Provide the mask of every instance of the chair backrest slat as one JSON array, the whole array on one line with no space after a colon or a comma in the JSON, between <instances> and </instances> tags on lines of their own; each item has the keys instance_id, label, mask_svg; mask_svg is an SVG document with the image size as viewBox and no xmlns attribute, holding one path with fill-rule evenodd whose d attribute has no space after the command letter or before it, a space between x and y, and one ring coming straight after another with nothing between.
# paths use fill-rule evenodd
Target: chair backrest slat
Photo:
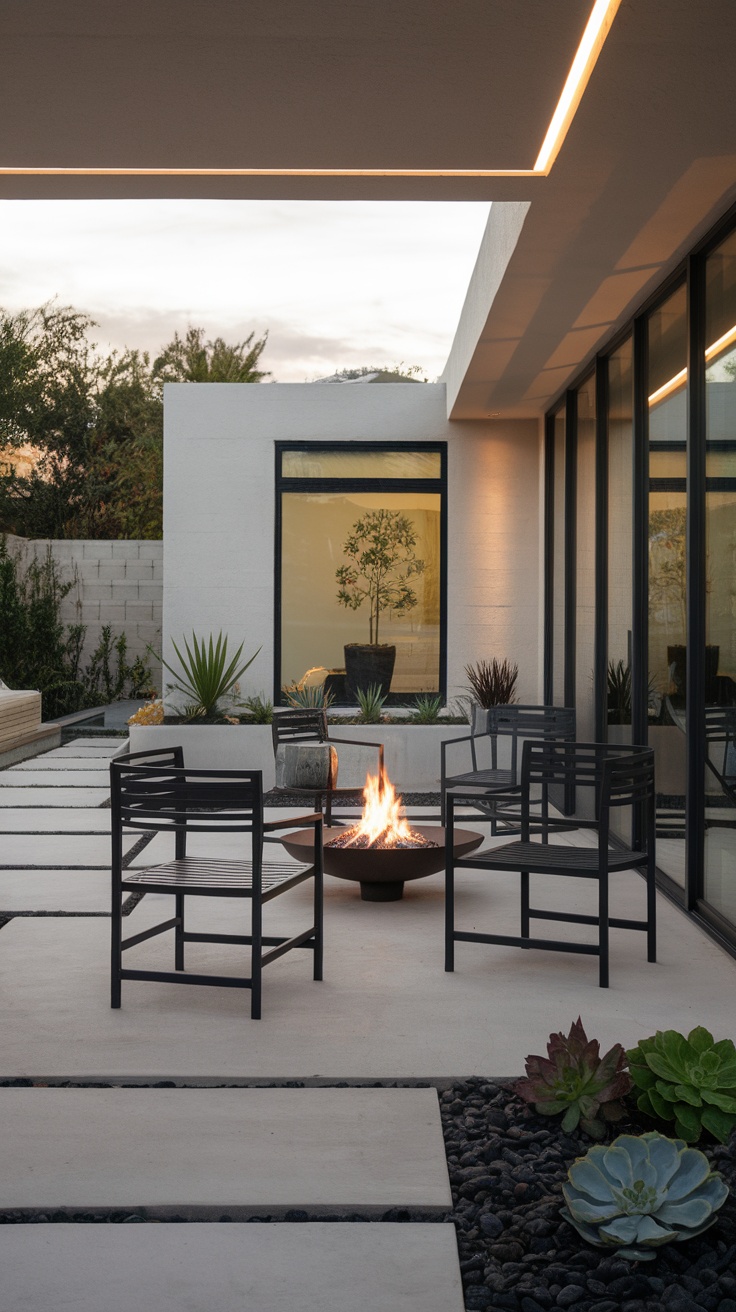
<instances>
[{"instance_id":1,"label":"chair backrest slat","mask_svg":"<svg viewBox=\"0 0 736 1312\"><path fill-rule=\"evenodd\" d=\"M274 753L282 742L306 742L310 741L323 742L328 738L326 711L317 709L291 709L274 712L272 723L272 734Z\"/></svg>"},{"instance_id":2,"label":"chair backrest slat","mask_svg":"<svg viewBox=\"0 0 736 1312\"><path fill-rule=\"evenodd\" d=\"M246 832L260 827L263 803L262 773L258 771L224 771L202 770L153 761L143 753L135 757L121 756L110 762L113 813L127 826L150 830L169 830L184 826L188 829L204 828L208 831Z\"/></svg>"},{"instance_id":3,"label":"chair backrest slat","mask_svg":"<svg viewBox=\"0 0 736 1312\"><path fill-rule=\"evenodd\" d=\"M523 805L528 815L530 793L536 785L548 789L554 785L571 788L595 790L595 821L607 823L607 815L612 807L630 807L643 818L638 830L646 840L653 842L654 838L644 820L645 814L654 808L654 749L626 744L597 744L562 741L528 741L524 743L522 770L522 787Z\"/></svg>"}]
</instances>

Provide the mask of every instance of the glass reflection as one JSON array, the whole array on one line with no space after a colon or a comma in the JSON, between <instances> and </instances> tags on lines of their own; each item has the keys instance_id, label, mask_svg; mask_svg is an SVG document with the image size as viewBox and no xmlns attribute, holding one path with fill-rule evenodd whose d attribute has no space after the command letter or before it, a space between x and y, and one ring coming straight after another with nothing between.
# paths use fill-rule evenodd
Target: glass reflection
<instances>
[{"instance_id":1,"label":"glass reflection","mask_svg":"<svg viewBox=\"0 0 736 1312\"><path fill-rule=\"evenodd\" d=\"M565 436L566 410L563 406L554 416L554 512L553 609L553 704L561 706L565 705L564 679L565 669L565 475Z\"/></svg>"},{"instance_id":2,"label":"glass reflection","mask_svg":"<svg viewBox=\"0 0 736 1312\"><path fill-rule=\"evenodd\" d=\"M706 268L706 647L705 889L705 899L734 925L736 919L736 233L709 255Z\"/></svg>"},{"instance_id":3,"label":"glass reflection","mask_svg":"<svg viewBox=\"0 0 736 1312\"><path fill-rule=\"evenodd\" d=\"M659 867L684 887L685 879L686 726L685 674L686 670L686 434L687 335L686 288L682 285L650 315L648 322L648 377L650 478L649 517L649 740L655 751L658 814L657 857Z\"/></svg>"},{"instance_id":4,"label":"glass reflection","mask_svg":"<svg viewBox=\"0 0 736 1312\"><path fill-rule=\"evenodd\" d=\"M593 677L595 637L595 492L596 427L595 378L592 374L577 390L577 482L576 539L576 714L577 736L580 741L593 741L595 737L594 692Z\"/></svg>"}]
</instances>

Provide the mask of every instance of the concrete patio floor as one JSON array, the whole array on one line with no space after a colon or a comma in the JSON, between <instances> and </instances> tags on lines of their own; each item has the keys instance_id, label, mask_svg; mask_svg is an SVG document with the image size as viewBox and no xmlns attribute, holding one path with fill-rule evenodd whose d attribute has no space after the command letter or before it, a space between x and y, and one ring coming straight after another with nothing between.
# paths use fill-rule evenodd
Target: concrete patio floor
<instances>
[{"instance_id":1,"label":"concrete patio floor","mask_svg":"<svg viewBox=\"0 0 736 1312\"><path fill-rule=\"evenodd\" d=\"M13 1277L4 1281L3 1312L42 1312L53 1305L110 1312L155 1301L163 1312L362 1312L463 1312L462 1288L453 1226L442 1220L449 1195L435 1089L217 1089L219 1082L254 1084L445 1080L475 1074L519 1076L527 1053L543 1051L548 1035L581 1015L590 1036L628 1046L659 1028L707 1025L718 1038L732 1034L736 963L663 897L658 899L659 961L648 966L643 934L612 931L610 989L598 989L595 958L459 943L454 975L443 971L443 875L408 883L401 903L362 903L357 885L325 878L325 981L311 980L311 954L290 953L265 971L263 1020L250 1021L247 991L125 981L121 1010L109 1008L109 928L105 760L124 743L69 746L6 770L0 794L0 911L13 917L0 930L0 1081L136 1084L163 1081L202 1088L0 1088L0 1105L12 1147L0 1208L12 1220L27 1210L44 1224L0 1227L0 1260ZM517 931L518 878L461 872L457 881L458 926ZM242 900L189 898L188 928L230 931L249 914ZM133 1208L159 1223L135 1227L50 1223L54 1212L88 1206ZM304 885L266 907L267 932L292 932L311 922L309 886ZM592 911L594 891L575 880L540 880L538 904ZM243 973L235 946L189 945L187 963L194 970ZM644 882L632 871L614 883L612 915L643 915ZM131 934L171 915L171 897L148 894L124 921ZM171 969L174 948L168 935L141 944L128 955L131 964ZM127 859L134 867L168 859L169 839L132 836ZM315 1222L320 1215L382 1217L401 1204L431 1224ZM254 1208L265 1208L280 1224L241 1224ZM303 1208L311 1223L290 1224L291 1208ZM171 1226L172 1208L191 1224ZM230 1224L211 1224L230 1207Z\"/></svg>"},{"instance_id":2,"label":"concrete patio floor","mask_svg":"<svg viewBox=\"0 0 736 1312\"><path fill-rule=\"evenodd\" d=\"M325 981L313 983L309 954L290 953L265 971L263 1021L250 1022L245 992L125 981L120 1011L109 1008L109 921L105 914L109 883L104 834L109 812L92 807L68 809L66 784L43 809L23 804L34 785L22 789L18 807L0 813L0 911L14 914L0 933L0 1077L153 1077L269 1079L441 1078L479 1073L500 1076L521 1074L527 1053L543 1050L548 1035L581 1015L589 1033L608 1045L618 1040L627 1046L660 1028L706 1025L719 1037L730 1034L736 993L736 963L664 897L658 897L659 962L647 964L643 934L612 930L610 989L598 989L595 958L467 944L458 945L454 975L443 971L443 875L406 883L401 903L361 902L357 885L325 877ZM457 878L458 926L516 932L518 913L517 877L463 872ZM189 927L213 931L245 919L249 906L233 899L190 899ZM309 924L310 891L306 884L266 907L267 924L277 933ZM593 910L594 888L586 882L539 878L539 903ZM55 763L78 795L96 794L80 770L65 772L68 747L3 772L48 777ZM192 969L239 972L238 949L191 944L187 960ZM644 882L632 871L614 881L612 915L643 914ZM173 899L149 893L124 923L131 934L169 916ZM169 934L134 948L125 963L170 969L173 950ZM168 859L170 839L158 835L130 863L135 866ZM8 782L0 791L6 798L19 792ZM580 935L579 927L562 927L559 934ZM197 834L192 850L211 840ZM110 754L125 745L110 739Z\"/></svg>"}]
</instances>

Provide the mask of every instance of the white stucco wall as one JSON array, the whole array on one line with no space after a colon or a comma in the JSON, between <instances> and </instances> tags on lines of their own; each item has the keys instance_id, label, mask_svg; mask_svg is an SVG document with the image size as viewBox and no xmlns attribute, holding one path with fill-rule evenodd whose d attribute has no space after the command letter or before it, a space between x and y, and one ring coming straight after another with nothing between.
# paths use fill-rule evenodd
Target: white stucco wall
<instances>
[{"instance_id":1,"label":"white stucco wall","mask_svg":"<svg viewBox=\"0 0 736 1312\"><path fill-rule=\"evenodd\" d=\"M496 655L519 663L519 698L535 702L540 697L539 558L539 437L537 420L448 422L444 385L377 384L346 386L325 384L215 385L172 384L165 388L164 524L164 654L174 660L171 642L195 630L199 635L224 631L236 647L244 639L244 654L262 648L244 679L244 691L273 693L274 607L275 441L301 440L322 443L356 440L447 441L448 450L448 696L465 688L464 664Z\"/></svg>"}]
</instances>

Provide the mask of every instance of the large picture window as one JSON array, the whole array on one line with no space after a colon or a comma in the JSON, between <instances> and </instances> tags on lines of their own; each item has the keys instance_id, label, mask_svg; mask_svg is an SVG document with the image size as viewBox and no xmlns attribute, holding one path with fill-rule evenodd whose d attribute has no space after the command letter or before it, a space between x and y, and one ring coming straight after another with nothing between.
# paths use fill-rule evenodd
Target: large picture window
<instances>
[{"instance_id":1,"label":"large picture window","mask_svg":"<svg viewBox=\"0 0 736 1312\"><path fill-rule=\"evenodd\" d=\"M345 646L354 644L396 647L388 701L399 704L420 693L445 693L444 596L446 445L286 444L277 446L277 539L276 700L285 686L330 679L329 687L338 702L351 700L341 676L346 667ZM382 562L376 570L377 553Z\"/></svg>"}]
</instances>

